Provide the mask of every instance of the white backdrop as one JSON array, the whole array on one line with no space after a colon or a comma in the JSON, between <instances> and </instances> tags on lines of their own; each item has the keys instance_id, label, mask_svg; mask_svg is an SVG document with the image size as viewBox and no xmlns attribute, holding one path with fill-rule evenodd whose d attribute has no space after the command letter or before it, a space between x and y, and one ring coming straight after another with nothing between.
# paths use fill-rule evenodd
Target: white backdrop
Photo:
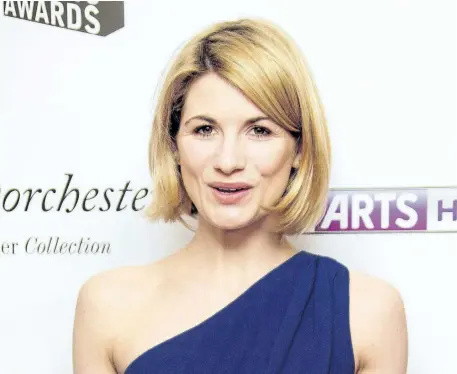
<instances>
[{"instance_id":1,"label":"white backdrop","mask_svg":"<svg viewBox=\"0 0 457 374\"><path fill-rule=\"evenodd\" d=\"M63 241L78 241L82 238L110 243L110 254L64 255L28 254L18 248L16 252L0 251L0 373L10 374L41 373L71 373L71 344L74 310L78 289L87 278L104 269L156 260L185 244L192 234L180 225L151 224L133 209L83 212L80 205L71 213L53 210L44 213L37 201L25 213L23 200L13 212L7 212L1 204L8 189L55 189L61 194L67 180L66 172L74 176L70 184L84 194L91 188L120 190L129 180L133 192L149 187L147 148L156 86L165 67L178 48L193 34L213 22L245 16L265 17L282 26L300 45L309 62L326 108L334 152L331 188L457 186L457 72L456 1L442 1L244 1L216 2L207 0L171 2L155 2L143 0L125 3L125 27L105 37L45 25L0 15L0 226L0 244L18 242L20 246L30 237L58 237ZM303 236L294 242L302 249L334 257L351 268L384 278L400 290L406 306L410 345L408 374L455 374L457 346L457 233L358 233Z\"/></svg>"}]
</instances>

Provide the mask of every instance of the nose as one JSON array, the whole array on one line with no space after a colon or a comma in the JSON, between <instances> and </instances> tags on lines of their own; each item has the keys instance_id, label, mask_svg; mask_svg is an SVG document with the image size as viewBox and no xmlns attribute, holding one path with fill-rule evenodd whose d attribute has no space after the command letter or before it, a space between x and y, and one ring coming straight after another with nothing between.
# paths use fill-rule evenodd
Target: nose
<instances>
[{"instance_id":1,"label":"nose","mask_svg":"<svg viewBox=\"0 0 457 374\"><path fill-rule=\"evenodd\" d=\"M226 174L230 174L237 170L241 170L245 168L246 159L245 155L245 151L243 143L236 135L232 136L227 136L222 139L215 152L214 157L214 167L219 170Z\"/></svg>"}]
</instances>

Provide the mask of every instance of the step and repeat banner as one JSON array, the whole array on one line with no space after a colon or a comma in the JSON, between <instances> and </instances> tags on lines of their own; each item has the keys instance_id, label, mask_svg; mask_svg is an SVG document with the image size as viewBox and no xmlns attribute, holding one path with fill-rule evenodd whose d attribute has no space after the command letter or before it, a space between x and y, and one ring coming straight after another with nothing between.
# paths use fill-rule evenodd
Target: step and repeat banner
<instances>
[{"instance_id":1,"label":"step and repeat banner","mask_svg":"<svg viewBox=\"0 0 457 374\"><path fill-rule=\"evenodd\" d=\"M152 192L148 164L148 144L158 86L167 66L182 45L199 30L215 22L253 16L268 19L283 27L296 41L307 58L326 111L333 150L332 173L326 213L313 232L292 239L298 248L333 257L350 268L383 278L400 290L405 303L409 335L409 370L411 374L456 374L457 328L457 70L456 1L448 1L252 1L233 1L221 4L204 0L188 2L115 1L92 2L60 1L3 1L0 17L0 278L0 373L14 374L37 373L58 374L72 372L72 331L76 298L81 285L91 276L107 269L156 261L183 246L193 234L180 224L150 223L143 214Z\"/></svg>"}]
</instances>

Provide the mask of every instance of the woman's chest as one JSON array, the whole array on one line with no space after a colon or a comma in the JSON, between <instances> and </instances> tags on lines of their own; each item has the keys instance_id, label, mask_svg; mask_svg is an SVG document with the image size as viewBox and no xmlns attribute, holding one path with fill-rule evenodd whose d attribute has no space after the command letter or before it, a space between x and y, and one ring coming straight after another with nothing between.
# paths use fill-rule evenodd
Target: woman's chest
<instances>
[{"instance_id":1,"label":"woman's chest","mask_svg":"<svg viewBox=\"0 0 457 374\"><path fill-rule=\"evenodd\" d=\"M150 353L161 350L165 347L172 347L174 342L193 338L199 336L199 331L212 321L218 319L225 309L231 307L234 298L211 296L211 291L205 294L201 292L180 292L168 290L168 292L161 292L154 295L148 294L150 302L141 302L141 307L133 308L130 314L124 316L119 323L118 331L111 345L112 359L118 373L124 373L126 368L135 360L145 353Z\"/></svg>"}]
</instances>

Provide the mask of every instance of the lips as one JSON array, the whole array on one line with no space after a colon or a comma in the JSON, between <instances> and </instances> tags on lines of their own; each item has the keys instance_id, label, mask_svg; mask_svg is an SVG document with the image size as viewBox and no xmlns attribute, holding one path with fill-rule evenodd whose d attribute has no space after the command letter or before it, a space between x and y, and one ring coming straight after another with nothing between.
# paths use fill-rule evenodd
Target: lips
<instances>
[{"instance_id":1,"label":"lips","mask_svg":"<svg viewBox=\"0 0 457 374\"><path fill-rule=\"evenodd\" d=\"M235 204L241 202L244 198L248 196L252 187L251 185L244 183L211 183L210 186L212 188L214 197L222 204Z\"/></svg>"},{"instance_id":2,"label":"lips","mask_svg":"<svg viewBox=\"0 0 457 374\"><path fill-rule=\"evenodd\" d=\"M241 188L226 188L212 187L215 189L221 192L230 193L246 190L250 188L251 187Z\"/></svg>"},{"instance_id":3,"label":"lips","mask_svg":"<svg viewBox=\"0 0 457 374\"><path fill-rule=\"evenodd\" d=\"M252 188L252 186L246 183L211 183L210 186L211 187L224 192L233 192L241 190Z\"/></svg>"}]
</instances>

